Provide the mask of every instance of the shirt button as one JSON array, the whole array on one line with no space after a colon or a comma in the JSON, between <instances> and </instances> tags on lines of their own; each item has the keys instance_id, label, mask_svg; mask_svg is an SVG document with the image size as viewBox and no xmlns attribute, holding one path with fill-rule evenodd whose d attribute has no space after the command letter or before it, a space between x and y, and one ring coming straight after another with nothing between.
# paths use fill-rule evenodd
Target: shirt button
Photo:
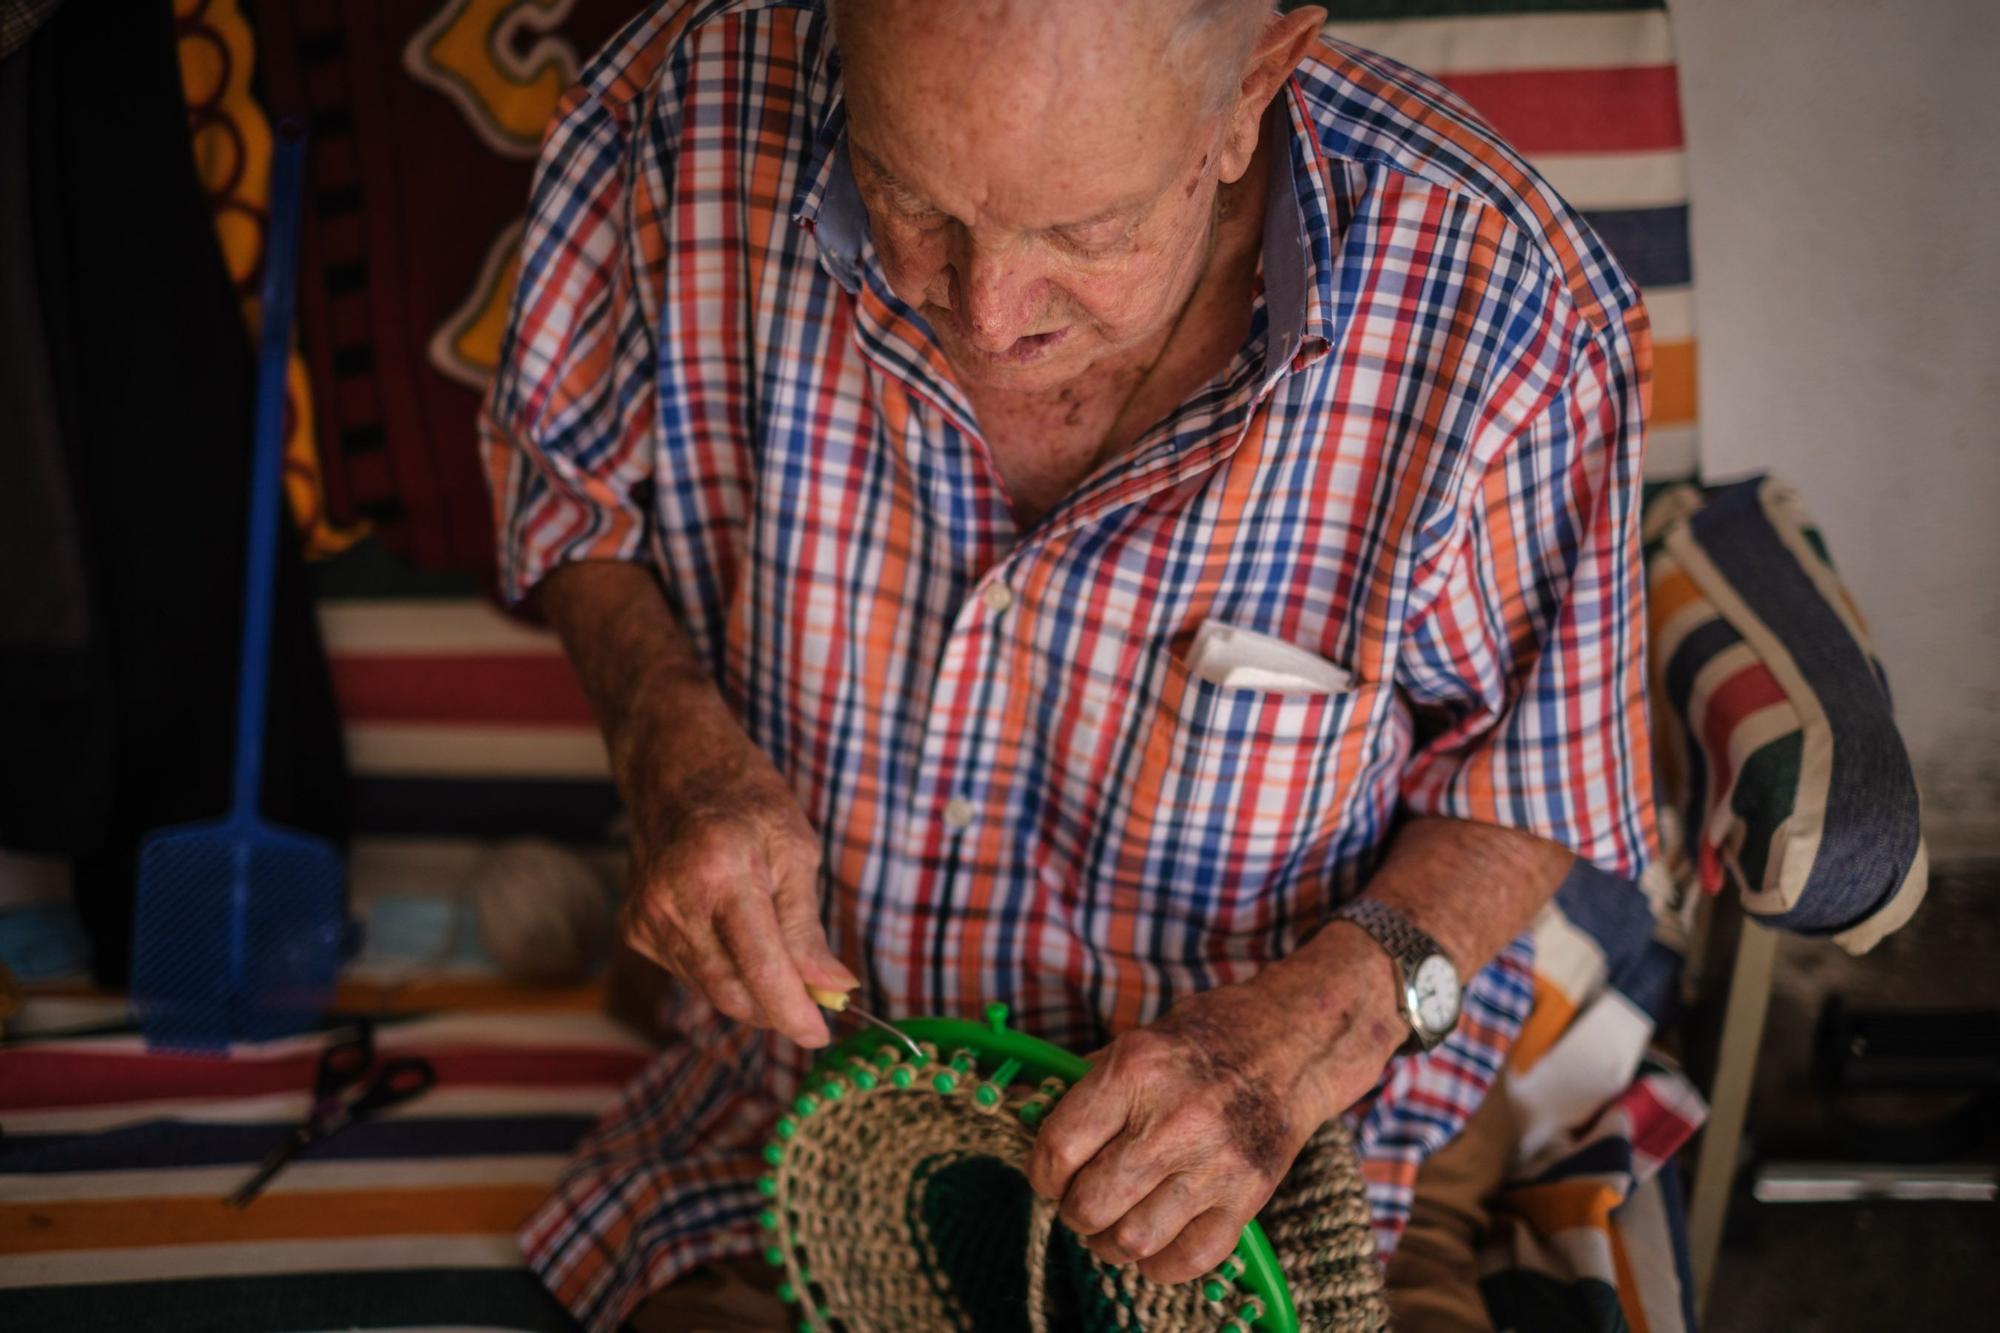
<instances>
[{"instance_id":1,"label":"shirt button","mask_svg":"<svg viewBox=\"0 0 2000 1333\"><path fill-rule=\"evenodd\" d=\"M943 818L946 825L954 831L963 830L971 824L975 813L971 803L962 798L954 797L947 802L943 811Z\"/></svg>"},{"instance_id":2,"label":"shirt button","mask_svg":"<svg viewBox=\"0 0 2000 1333\"><path fill-rule=\"evenodd\" d=\"M1011 590L1003 583L996 582L987 585L981 595L987 609L995 614L1003 613L1011 607L1014 599Z\"/></svg>"}]
</instances>

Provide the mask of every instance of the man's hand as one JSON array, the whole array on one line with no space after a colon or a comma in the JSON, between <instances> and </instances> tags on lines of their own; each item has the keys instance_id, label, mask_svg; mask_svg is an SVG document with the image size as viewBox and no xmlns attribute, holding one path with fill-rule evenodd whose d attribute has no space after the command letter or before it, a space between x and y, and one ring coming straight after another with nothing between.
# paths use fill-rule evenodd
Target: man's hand
<instances>
[{"instance_id":1,"label":"man's hand","mask_svg":"<svg viewBox=\"0 0 2000 1333\"><path fill-rule=\"evenodd\" d=\"M1060 1216L1106 1263L1138 1262L1145 1277L1163 1284L1192 1280L1219 1265L1275 1189L1312 1132L1371 1088L1408 1031L1395 1009L1393 971L1385 953L1360 929L1337 921L1315 938L1312 956L1271 965L1249 982L1191 995L1150 1026L1125 1033L1093 1058L1092 1071L1065 1094L1043 1123L1028 1164L1028 1180L1040 1196L1061 1202Z\"/></svg>"},{"instance_id":2,"label":"man's hand","mask_svg":"<svg viewBox=\"0 0 2000 1333\"><path fill-rule=\"evenodd\" d=\"M622 915L622 934L631 949L700 989L718 1011L753 1025L774 1028L809 1047L829 1041L825 1020L806 992L807 984L844 992L859 983L830 951L819 918L820 842L782 777L739 725L666 605L650 572L626 563L591 561L565 565L538 587L537 600L560 635L605 735L614 776L634 823L632 884Z\"/></svg>"},{"instance_id":3,"label":"man's hand","mask_svg":"<svg viewBox=\"0 0 2000 1333\"><path fill-rule=\"evenodd\" d=\"M622 933L632 949L700 989L720 1012L752 1025L775 1028L806 1047L825 1046L830 1036L823 1016L806 992L807 984L845 992L859 984L828 948L819 916L820 843L789 788L763 754L737 731L734 745L726 735L703 763L691 764L685 737L672 762L681 770L641 819L635 810L633 885L622 914Z\"/></svg>"}]
</instances>

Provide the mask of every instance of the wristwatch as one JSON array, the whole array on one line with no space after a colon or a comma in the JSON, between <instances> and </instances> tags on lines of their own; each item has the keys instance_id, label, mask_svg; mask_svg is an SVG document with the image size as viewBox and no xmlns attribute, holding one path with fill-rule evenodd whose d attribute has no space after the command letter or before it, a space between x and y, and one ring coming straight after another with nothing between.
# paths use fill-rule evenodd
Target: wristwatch
<instances>
[{"instance_id":1,"label":"wristwatch","mask_svg":"<svg viewBox=\"0 0 2000 1333\"><path fill-rule=\"evenodd\" d=\"M1460 1013L1461 991L1457 968L1436 942L1399 911L1374 899L1357 898L1337 908L1333 917L1348 920L1364 929L1388 954L1396 973L1398 1009L1412 1031L1411 1042L1417 1049L1430 1050L1444 1040L1455 1027Z\"/></svg>"}]
</instances>

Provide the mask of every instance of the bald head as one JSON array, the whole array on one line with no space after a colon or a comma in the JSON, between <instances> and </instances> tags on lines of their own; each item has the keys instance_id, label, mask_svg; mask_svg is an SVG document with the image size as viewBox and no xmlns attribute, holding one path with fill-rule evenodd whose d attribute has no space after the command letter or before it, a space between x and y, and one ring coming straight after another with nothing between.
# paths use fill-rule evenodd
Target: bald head
<instances>
[{"instance_id":1,"label":"bald head","mask_svg":"<svg viewBox=\"0 0 2000 1333\"><path fill-rule=\"evenodd\" d=\"M1264 108L1316 33L1322 10L1278 16L1259 0L832 0L847 108L849 148L874 240L896 292L925 313L961 371L987 352L1018 369L1059 343L1070 358L1142 341L1172 317L1205 261L1221 188L1240 180L1252 161Z\"/></svg>"},{"instance_id":2,"label":"bald head","mask_svg":"<svg viewBox=\"0 0 2000 1333\"><path fill-rule=\"evenodd\" d=\"M1084 0L1052 4L1047 0L828 0L838 39L843 48L874 35L866 30L879 23L886 41L912 35L908 22L916 19L916 30L963 40L965 65L1011 49L1061 55L1116 53L1137 66L1165 75L1206 114L1223 113L1238 92L1256 37L1273 12L1270 0ZM1055 69L1079 62L1058 60Z\"/></svg>"}]
</instances>

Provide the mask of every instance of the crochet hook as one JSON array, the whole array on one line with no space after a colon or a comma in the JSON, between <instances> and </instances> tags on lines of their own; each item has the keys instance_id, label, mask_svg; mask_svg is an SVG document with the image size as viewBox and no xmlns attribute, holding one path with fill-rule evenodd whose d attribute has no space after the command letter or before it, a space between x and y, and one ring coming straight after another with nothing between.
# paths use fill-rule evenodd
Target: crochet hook
<instances>
[{"instance_id":1,"label":"crochet hook","mask_svg":"<svg viewBox=\"0 0 2000 1333\"><path fill-rule=\"evenodd\" d=\"M920 1063L927 1058L921 1048L904 1032L852 1002L847 992L808 985L808 993L815 1003L832 1012L850 1014L883 1031L908 1048Z\"/></svg>"}]
</instances>

